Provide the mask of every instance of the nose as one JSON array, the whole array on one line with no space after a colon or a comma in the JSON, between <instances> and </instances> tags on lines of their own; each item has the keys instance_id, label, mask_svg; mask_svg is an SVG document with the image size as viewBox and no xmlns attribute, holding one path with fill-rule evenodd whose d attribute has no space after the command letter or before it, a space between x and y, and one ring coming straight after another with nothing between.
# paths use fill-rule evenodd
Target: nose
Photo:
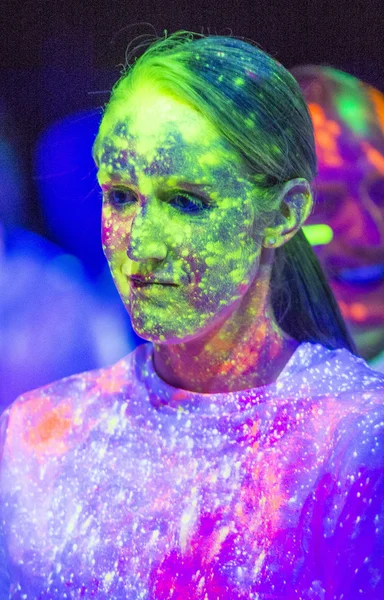
<instances>
[{"instance_id":1,"label":"nose","mask_svg":"<svg viewBox=\"0 0 384 600\"><path fill-rule=\"evenodd\" d=\"M165 215L161 215L161 208L148 202L143 206L138 209L132 220L131 224L130 233L128 237L127 254L130 260L137 262L142 262L150 260L160 261L164 260L167 254L167 246L164 240L164 230L162 226L162 221Z\"/></svg>"}]
</instances>

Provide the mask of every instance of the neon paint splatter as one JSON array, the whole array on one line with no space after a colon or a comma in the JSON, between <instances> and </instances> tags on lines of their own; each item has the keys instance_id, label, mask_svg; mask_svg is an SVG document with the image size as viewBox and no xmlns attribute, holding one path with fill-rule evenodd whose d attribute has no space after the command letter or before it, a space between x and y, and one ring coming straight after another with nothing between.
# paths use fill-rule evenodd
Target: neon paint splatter
<instances>
[{"instance_id":1,"label":"neon paint splatter","mask_svg":"<svg viewBox=\"0 0 384 600\"><path fill-rule=\"evenodd\" d=\"M267 598L272 588L277 596L306 600L315 591L319 598L330 590L338 597L348 588L351 599L362 589L366 598L379 598L383 587L383 556L379 549L383 534L381 509L384 486L382 474L383 422L383 378L345 350L332 351L309 343L301 345L275 382L259 388L224 394L199 394L176 389L160 379L154 368L151 343L143 345L113 367L72 377L24 396L2 416L2 427L8 427L1 472L2 517L9 550L13 599L40 597L151 600L189 599L194 600L242 600ZM52 422L61 406L72 421L84 425L68 430L68 451L51 448L50 460L43 464L17 434L32 422ZM101 393L98 381L111 382Z\"/></svg>"}]
</instances>

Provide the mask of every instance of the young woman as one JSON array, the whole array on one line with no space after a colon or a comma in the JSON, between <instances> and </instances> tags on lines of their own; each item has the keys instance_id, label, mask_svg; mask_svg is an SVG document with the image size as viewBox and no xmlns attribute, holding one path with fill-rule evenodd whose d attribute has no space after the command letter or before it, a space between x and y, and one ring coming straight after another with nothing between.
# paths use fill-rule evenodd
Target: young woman
<instances>
[{"instance_id":1,"label":"young woman","mask_svg":"<svg viewBox=\"0 0 384 600\"><path fill-rule=\"evenodd\" d=\"M384 591L383 576L383 378L357 357L329 288L301 228L312 207L311 181L317 169L311 120L295 79L277 62L253 45L236 38L177 33L151 45L115 85L93 149L103 196L102 223L103 246L115 282L136 332L148 342L111 367L71 377L20 397L2 416L1 483L4 567L3 581L12 598L81 598L166 600L380 598Z\"/></svg>"}]
</instances>

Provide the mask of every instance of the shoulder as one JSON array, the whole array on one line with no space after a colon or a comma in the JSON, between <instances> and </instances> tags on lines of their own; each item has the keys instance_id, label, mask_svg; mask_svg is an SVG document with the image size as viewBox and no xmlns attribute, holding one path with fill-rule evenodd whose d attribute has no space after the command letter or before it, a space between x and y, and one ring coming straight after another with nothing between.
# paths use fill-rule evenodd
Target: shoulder
<instances>
[{"instance_id":1,"label":"shoulder","mask_svg":"<svg viewBox=\"0 0 384 600\"><path fill-rule=\"evenodd\" d=\"M367 392L370 399L375 395L379 402L384 396L384 374L374 370L360 357L356 356L344 348L334 349L329 349L319 344L303 343L297 350L287 370L287 375L295 377L297 381L305 382L310 386L311 390L319 395L331 395L344 401L349 397L362 397Z\"/></svg>"},{"instance_id":2,"label":"shoulder","mask_svg":"<svg viewBox=\"0 0 384 600\"><path fill-rule=\"evenodd\" d=\"M329 379L328 384L325 389L326 400L333 418L340 417L337 432L337 440L349 440L348 445L352 453L356 455L356 449L360 448L358 453L361 458L365 447L367 454L375 455L374 446L383 440L384 430L384 375L372 369L365 360L354 355L345 349L327 350L324 370L327 374ZM383 465L384 463L384 453L382 453Z\"/></svg>"},{"instance_id":3,"label":"shoulder","mask_svg":"<svg viewBox=\"0 0 384 600\"><path fill-rule=\"evenodd\" d=\"M290 404L295 411L306 415L303 424L307 436L313 437L314 444L318 447L333 473L344 472L350 468L359 472L359 463L368 465L381 464L384 468L384 376L370 368L364 360L355 356L345 349L330 350L318 344L305 343L301 345L293 362L279 382L282 390L292 388L290 396Z\"/></svg>"},{"instance_id":4,"label":"shoulder","mask_svg":"<svg viewBox=\"0 0 384 600\"><path fill-rule=\"evenodd\" d=\"M0 419L0 459L2 450L14 456L26 456L32 448L34 456L53 454L57 456L64 453L87 434L108 412L115 403L122 399L126 399L136 382L137 363L145 359L146 349L140 346L115 364L111 366L74 375L21 395L5 410Z\"/></svg>"},{"instance_id":5,"label":"shoulder","mask_svg":"<svg viewBox=\"0 0 384 600\"><path fill-rule=\"evenodd\" d=\"M324 349L321 360L313 367L317 383L319 405L322 415L322 434L327 441L330 472L334 473L339 483L343 481L351 483L354 478L358 478L369 471L381 480L384 474L384 374L375 371L361 358L354 355L345 349L330 350Z\"/></svg>"}]
</instances>

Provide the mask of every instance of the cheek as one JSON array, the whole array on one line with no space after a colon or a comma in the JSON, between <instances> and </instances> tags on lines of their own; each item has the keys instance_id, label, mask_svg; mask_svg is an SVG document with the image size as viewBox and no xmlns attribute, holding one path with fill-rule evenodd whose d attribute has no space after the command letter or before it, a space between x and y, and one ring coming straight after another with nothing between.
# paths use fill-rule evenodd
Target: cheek
<instances>
[{"instance_id":1,"label":"cheek","mask_svg":"<svg viewBox=\"0 0 384 600\"><path fill-rule=\"evenodd\" d=\"M103 217L102 216L101 227L101 240L104 253L106 254L108 250L111 241L112 227L111 222Z\"/></svg>"},{"instance_id":2,"label":"cheek","mask_svg":"<svg viewBox=\"0 0 384 600\"><path fill-rule=\"evenodd\" d=\"M101 237L103 250L105 255L109 261L115 253L126 252L127 246L127 238L128 238L131 225L131 220L115 214L108 207L102 210L101 229Z\"/></svg>"},{"instance_id":3,"label":"cheek","mask_svg":"<svg viewBox=\"0 0 384 600\"><path fill-rule=\"evenodd\" d=\"M252 238L248 227L237 227L228 225L228 220L223 225L210 228L201 238L195 238L193 251L189 255L187 261L195 285L193 289L193 298L196 303L203 301L210 303L217 297L225 303L242 295L247 289L251 279L253 271L257 265L257 259L260 249Z\"/></svg>"},{"instance_id":4,"label":"cheek","mask_svg":"<svg viewBox=\"0 0 384 600\"><path fill-rule=\"evenodd\" d=\"M240 244L236 247L229 247L223 248L219 256L215 253L207 256L206 261L207 266L204 274L201 280L201 285L207 294L217 292L225 297L237 297L245 292L252 278L252 276L257 260L258 253L252 246L246 247Z\"/></svg>"}]
</instances>

